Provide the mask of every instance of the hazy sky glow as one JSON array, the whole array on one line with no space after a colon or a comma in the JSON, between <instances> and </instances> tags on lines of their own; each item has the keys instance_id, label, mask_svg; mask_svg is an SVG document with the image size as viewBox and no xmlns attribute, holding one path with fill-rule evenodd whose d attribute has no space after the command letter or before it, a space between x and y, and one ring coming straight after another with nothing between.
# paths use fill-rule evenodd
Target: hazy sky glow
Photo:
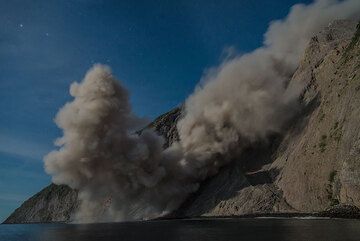
<instances>
[{"instance_id":1,"label":"hazy sky glow","mask_svg":"<svg viewBox=\"0 0 360 241\"><path fill-rule=\"evenodd\" d=\"M105 1L97 0L31 1L16 0L12 1L0 1L0 151L0 221L25 200L50 182L50 178L43 171L42 156L51 149L53 140L60 134L53 121L54 115L63 104L70 99L68 89L71 82L81 80L86 71L95 63L109 64L117 78L121 79L130 92L132 105L137 114L151 119L181 103L192 91L206 69L218 64L224 58L235 49L239 53L247 52L261 45L264 33L270 21L284 17L292 5L298 2L293 0L235 1Z\"/></svg>"}]
</instances>

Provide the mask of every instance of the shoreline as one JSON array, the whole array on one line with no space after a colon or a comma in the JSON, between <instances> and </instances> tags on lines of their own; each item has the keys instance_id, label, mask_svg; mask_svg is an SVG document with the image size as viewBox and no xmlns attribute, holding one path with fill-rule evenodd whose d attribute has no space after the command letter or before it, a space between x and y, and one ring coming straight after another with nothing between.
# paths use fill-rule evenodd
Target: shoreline
<instances>
[{"instance_id":1,"label":"shoreline","mask_svg":"<svg viewBox=\"0 0 360 241\"><path fill-rule=\"evenodd\" d=\"M284 212L262 213L256 213L237 215L211 216L197 216L185 217L187 216L180 217L173 214L165 215L165 216L152 219L144 220L129 221L119 222L100 222L96 224L102 223L120 223L147 222L162 221L185 220L205 220L228 219L235 219L268 218L301 218L318 219L322 218L333 219L360 219L360 209L355 206L347 204L340 204L323 211L315 212ZM41 222L7 223L4 222L0 224L75 224L71 222L60 222ZM94 224L96 223L81 223L84 224Z\"/></svg>"},{"instance_id":2,"label":"shoreline","mask_svg":"<svg viewBox=\"0 0 360 241\"><path fill-rule=\"evenodd\" d=\"M326 212L312 213L262 213L250 214L238 215L216 216L206 216L184 217L176 217L172 218L170 217L162 217L154 219L146 220L127 221L121 222L110 222L88 223L82 223L60 222L39 222L17 223L1 223L0 225L25 224L70 224L81 225L104 224L109 224L132 223L147 223L161 221L174 221L178 220L198 221L214 220L229 219L282 219L335 219L339 219L360 220L360 213L344 214L330 214Z\"/></svg>"}]
</instances>

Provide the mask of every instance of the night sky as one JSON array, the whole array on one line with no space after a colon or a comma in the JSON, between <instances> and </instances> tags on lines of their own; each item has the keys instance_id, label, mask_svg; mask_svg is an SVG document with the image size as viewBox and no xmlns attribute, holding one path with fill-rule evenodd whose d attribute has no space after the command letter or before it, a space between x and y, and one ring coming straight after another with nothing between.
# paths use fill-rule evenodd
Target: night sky
<instances>
[{"instance_id":1,"label":"night sky","mask_svg":"<svg viewBox=\"0 0 360 241\"><path fill-rule=\"evenodd\" d=\"M54 139L62 134L52 121L58 109L71 98L68 92L70 83L81 80L87 70L95 63L109 64L116 76L129 90L134 111L137 115L151 119L183 102L193 90L207 69L217 65L229 55L245 53L261 46L264 34L270 21L285 17L291 6L299 1L287 0L272 0L256 1L252 0L216 1L209 0L199 1L164 1L57 0L30 1L24 0L0 0L0 222L25 200L50 183L50 178L43 170L42 157L52 148Z\"/></svg>"}]
</instances>

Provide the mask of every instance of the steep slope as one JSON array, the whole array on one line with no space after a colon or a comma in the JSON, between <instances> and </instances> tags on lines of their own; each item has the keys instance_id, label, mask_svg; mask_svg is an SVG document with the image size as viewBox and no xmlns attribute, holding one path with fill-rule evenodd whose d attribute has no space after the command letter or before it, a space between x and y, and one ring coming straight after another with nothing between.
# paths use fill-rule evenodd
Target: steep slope
<instances>
[{"instance_id":1,"label":"steep slope","mask_svg":"<svg viewBox=\"0 0 360 241\"><path fill-rule=\"evenodd\" d=\"M218 174L202 183L200 189L189 198L172 216L197 216L238 215L254 213L299 212L309 212L325 210L337 204L348 204L360 207L360 102L360 75L359 71L360 61L359 55L360 47L359 38L360 34L355 22L347 21L335 21L311 39L300 65L290 81L305 84L306 88L302 97L303 108L299 114L293 119L284 135L271 137L268 143L258 143L247 150L230 165L222 168ZM28 200L7 219L6 223L50 221L69 221L77 205L76 192L65 186L57 186L52 184ZM181 108L177 108L157 118L149 127L165 137L167 146L177 139L176 123L181 115Z\"/></svg>"},{"instance_id":2,"label":"steep slope","mask_svg":"<svg viewBox=\"0 0 360 241\"><path fill-rule=\"evenodd\" d=\"M69 220L76 209L78 205L77 196L77 192L68 187L69 186L51 184L32 197L26 201L18 208L6 219L4 223L19 223L42 222L60 222Z\"/></svg>"},{"instance_id":3,"label":"steep slope","mask_svg":"<svg viewBox=\"0 0 360 241\"><path fill-rule=\"evenodd\" d=\"M283 192L284 197L294 209L302 211L318 211L338 203L349 203L360 206L359 180L360 126L359 118L360 110L360 82L359 69L360 63L359 24L355 33L356 24L345 21L337 21L313 38L298 71L294 76L293 81L307 81L308 85L307 90L304 94L304 101L309 105L314 104L314 109L302 122L302 129L298 132L290 132L286 137L288 141L285 150L278 155L272 167L281 171L276 180L276 184Z\"/></svg>"},{"instance_id":4,"label":"steep slope","mask_svg":"<svg viewBox=\"0 0 360 241\"><path fill-rule=\"evenodd\" d=\"M360 84L359 67L360 63L359 28L355 34L356 23L348 21L335 21L321 32L312 38L301 63L291 81L305 83L307 87L302 97L303 109L293 121L284 137L280 137L270 140L272 144L268 146L254 147L237 160L230 166L226 167L215 177L207 181L198 192L191 197L176 213L177 216L222 215L239 215L252 213L277 212L308 212L321 211L340 203L352 204L360 207L359 196L360 168L359 164L360 142L360 124L359 120L360 102Z\"/></svg>"}]
</instances>

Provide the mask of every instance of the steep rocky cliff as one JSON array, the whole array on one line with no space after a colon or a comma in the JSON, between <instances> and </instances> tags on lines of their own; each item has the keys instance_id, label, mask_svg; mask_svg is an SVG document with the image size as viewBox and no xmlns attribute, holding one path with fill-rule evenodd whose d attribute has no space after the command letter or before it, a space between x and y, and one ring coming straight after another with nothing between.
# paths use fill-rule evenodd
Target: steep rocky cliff
<instances>
[{"instance_id":1,"label":"steep rocky cliff","mask_svg":"<svg viewBox=\"0 0 360 241\"><path fill-rule=\"evenodd\" d=\"M201 189L188 200L177 212L177 216L220 215L239 215L252 213L291 212L316 212L325 210L338 204L350 204L360 207L360 168L359 164L360 142L360 75L359 71L360 61L359 25L356 32L356 23L349 21L336 21L312 38L301 62L291 81L305 83L307 87L302 96L302 110L291 122L284 136L278 136L270 140L270 145L264 145L254 146L233 162L231 166L226 167L215 177L203 184Z\"/></svg>"},{"instance_id":2,"label":"steep rocky cliff","mask_svg":"<svg viewBox=\"0 0 360 241\"><path fill-rule=\"evenodd\" d=\"M71 217L78 205L77 196L77 192L68 187L64 185L59 185L51 184L45 188L26 201L7 218L3 223L20 223L43 222L61 222L71 220Z\"/></svg>"},{"instance_id":3,"label":"steep rocky cliff","mask_svg":"<svg viewBox=\"0 0 360 241\"><path fill-rule=\"evenodd\" d=\"M301 98L302 108L298 115L290 122L284 135L271 136L267 143L259 143L251 147L229 165L221 169L217 175L205 181L197 192L190 196L187 200L172 216L199 216L238 215L255 213L302 212L316 212L326 210L332 207L345 204L360 207L360 70L360 31L355 22L347 21L335 21L311 39L298 68L290 81L305 84L306 88ZM28 200L4 222L11 223L51 221L69 221L77 205L77 193L66 186L57 186L52 184ZM177 140L176 123L181 114L181 108L177 108L157 118L150 126L166 138L165 147Z\"/></svg>"},{"instance_id":4,"label":"steep rocky cliff","mask_svg":"<svg viewBox=\"0 0 360 241\"><path fill-rule=\"evenodd\" d=\"M292 81L304 81L308 82L307 90L304 94L304 102L311 110L292 131L287 134L283 146L283 151L279 152L270 168L281 170L275 181L276 185L282 190L284 198L294 209L302 211L314 211L321 210L338 203L349 203L360 207L359 177L360 171L359 165L360 143L360 60L359 25L345 21L337 21L313 38L305 53L305 57L294 76Z\"/></svg>"}]
</instances>

